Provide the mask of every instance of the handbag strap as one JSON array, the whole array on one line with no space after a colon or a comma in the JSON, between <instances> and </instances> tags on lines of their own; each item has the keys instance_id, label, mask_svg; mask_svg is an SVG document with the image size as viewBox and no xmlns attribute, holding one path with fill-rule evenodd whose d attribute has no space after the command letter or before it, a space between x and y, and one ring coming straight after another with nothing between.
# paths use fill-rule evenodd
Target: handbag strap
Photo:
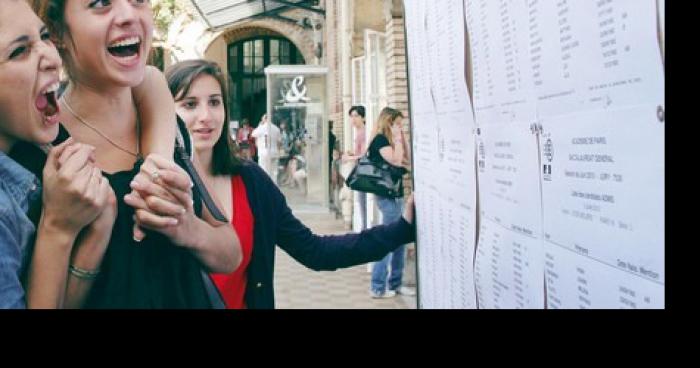
<instances>
[{"instance_id":1,"label":"handbag strap","mask_svg":"<svg viewBox=\"0 0 700 368\"><path fill-rule=\"evenodd\" d=\"M182 129L186 129L184 124L178 115L177 122L175 152L181 159L186 170L193 180L194 186L212 215L217 221L224 222L229 222L216 205L203 183L202 179L198 174L191 161L190 156L187 151L184 138L182 133ZM221 294L211 278L210 274L202 268L200 274L205 291L213 309L226 309L225 303ZM190 150L192 147L192 143L190 139L189 144Z\"/></svg>"},{"instance_id":2,"label":"handbag strap","mask_svg":"<svg viewBox=\"0 0 700 368\"><path fill-rule=\"evenodd\" d=\"M208 298L211 303L212 309L226 309L225 303L218 289L211 278L211 276L203 269L201 269L201 275Z\"/></svg>"},{"instance_id":3,"label":"handbag strap","mask_svg":"<svg viewBox=\"0 0 700 368\"><path fill-rule=\"evenodd\" d=\"M226 217L216 205L191 161L190 157L185 148L185 141L179 126L178 128L176 138L175 152L181 159L186 170L193 180L194 188L200 195L205 205L214 218L218 221L223 222L229 222ZM184 125L178 116L178 125Z\"/></svg>"}]
</instances>

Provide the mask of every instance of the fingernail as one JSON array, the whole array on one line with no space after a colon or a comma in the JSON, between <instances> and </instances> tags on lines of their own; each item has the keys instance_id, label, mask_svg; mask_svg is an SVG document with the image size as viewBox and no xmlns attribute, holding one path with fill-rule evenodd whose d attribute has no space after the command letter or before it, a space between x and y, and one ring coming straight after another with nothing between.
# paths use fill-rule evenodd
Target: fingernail
<instances>
[{"instance_id":1,"label":"fingernail","mask_svg":"<svg viewBox=\"0 0 700 368\"><path fill-rule=\"evenodd\" d=\"M170 225L174 226L178 224L178 220L176 219L171 219L170 221Z\"/></svg>"},{"instance_id":2,"label":"fingernail","mask_svg":"<svg viewBox=\"0 0 700 368\"><path fill-rule=\"evenodd\" d=\"M140 184L139 183L135 181L131 181L130 186L133 188L138 189L140 188Z\"/></svg>"},{"instance_id":3,"label":"fingernail","mask_svg":"<svg viewBox=\"0 0 700 368\"><path fill-rule=\"evenodd\" d=\"M180 211L181 214L185 214L186 213L186 209L185 208L181 208Z\"/></svg>"}]
</instances>

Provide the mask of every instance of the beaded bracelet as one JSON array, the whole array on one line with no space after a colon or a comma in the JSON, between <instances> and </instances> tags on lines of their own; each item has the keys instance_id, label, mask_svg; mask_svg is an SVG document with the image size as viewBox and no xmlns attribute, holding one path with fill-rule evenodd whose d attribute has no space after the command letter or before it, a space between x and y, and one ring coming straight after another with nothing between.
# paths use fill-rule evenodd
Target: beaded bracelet
<instances>
[{"instance_id":1,"label":"beaded bracelet","mask_svg":"<svg viewBox=\"0 0 700 368\"><path fill-rule=\"evenodd\" d=\"M92 280L96 279L100 271L99 269L92 271L79 268L72 265L70 265L69 268L70 273L79 278L87 280Z\"/></svg>"}]
</instances>

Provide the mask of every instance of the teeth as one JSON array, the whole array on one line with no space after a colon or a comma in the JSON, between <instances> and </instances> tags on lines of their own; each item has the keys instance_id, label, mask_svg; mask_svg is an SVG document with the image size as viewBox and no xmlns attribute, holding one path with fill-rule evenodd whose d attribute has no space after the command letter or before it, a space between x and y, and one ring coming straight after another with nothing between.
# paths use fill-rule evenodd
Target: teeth
<instances>
[{"instance_id":1,"label":"teeth","mask_svg":"<svg viewBox=\"0 0 700 368\"><path fill-rule=\"evenodd\" d=\"M60 82L55 82L55 83L47 87L43 93L44 94L53 93L57 92L60 86Z\"/></svg>"},{"instance_id":2,"label":"teeth","mask_svg":"<svg viewBox=\"0 0 700 368\"><path fill-rule=\"evenodd\" d=\"M139 43L140 41L139 37L135 36L130 38L129 38L118 41L111 44L107 47L120 47L134 45Z\"/></svg>"}]
</instances>

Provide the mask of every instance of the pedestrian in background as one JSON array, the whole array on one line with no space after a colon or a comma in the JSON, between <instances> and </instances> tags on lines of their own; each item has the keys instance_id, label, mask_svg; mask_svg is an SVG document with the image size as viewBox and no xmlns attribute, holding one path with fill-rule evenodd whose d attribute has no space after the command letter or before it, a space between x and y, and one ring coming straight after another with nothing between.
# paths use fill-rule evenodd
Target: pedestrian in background
<instances>
[{"instance_id":1,"label":"pedestrian in background","mask_svg":"<svg viewBox=\"0 0 700 368\"><path fill-rule=\"evenodd\" d=\"M240 148L242 157L245 159L252 160L255 155L255 146L253 138L250 136L253 130L250 126L249 120L246 118L244 118L241 124L241 128L237 132L237 142Z\"/></svg>"},{"instance_id":2,"label":"pedestrian in background","mask_svg":"<svg viewBox=\"0 0 700 368\"><path fill-rule=\"evenodd\" d=\"M258 156L258 162L260 166L270 177L275 184L277 184L277 179L279 166L278 162L282 138L280 129L272 123L266 114L264 114L259 125L253 131L251 135L256 140Z\"/></svg>"},{"instance_id":3,"label":"pedestrian in background","mask_svg":"<svg viewBox=\"0 0 700 368\"><path fill-rule=\"evenodd\" d=\"M408 156L406 142L403 136L402 127L403 115L400 111L386 106L381 112L374 129L368 150L368 158L375 163L383 161L395 167L406 167L408 163ZM405 245L401 245L378 262L373 264L370 292L372 298L382 298L393 297L398 293L406 295L415 295L415 290L402 286L402 279L405 260ZM401 182L399 192L401 196L396 198L384 197L379 195L375 195L377 205L382 215L382 223L385 224L393 222L400 217L404 207L403 194L403 184ZM391 273L387 282L388 267L390 263ZM399 177L394 179L403 180Z\"/></svg>"},{"instance_id":4,"label":"pedestrian in background","mask_svg":"<svg viewBox=\"0 0 700 368\"><path fill-rule=\"evenodd\" d=\"M354 152L347 152L343 157L343 161L357 161L365 154L366 136L366 122L365 118L366 114L364 106L359 105L355 106L352 106L348 112L355 132L354 141ZM367 229L367 193L358 191L354 191L354 192L359 204L359 210L361 218L361 230Z\"/></svg>"}]
</instances>

